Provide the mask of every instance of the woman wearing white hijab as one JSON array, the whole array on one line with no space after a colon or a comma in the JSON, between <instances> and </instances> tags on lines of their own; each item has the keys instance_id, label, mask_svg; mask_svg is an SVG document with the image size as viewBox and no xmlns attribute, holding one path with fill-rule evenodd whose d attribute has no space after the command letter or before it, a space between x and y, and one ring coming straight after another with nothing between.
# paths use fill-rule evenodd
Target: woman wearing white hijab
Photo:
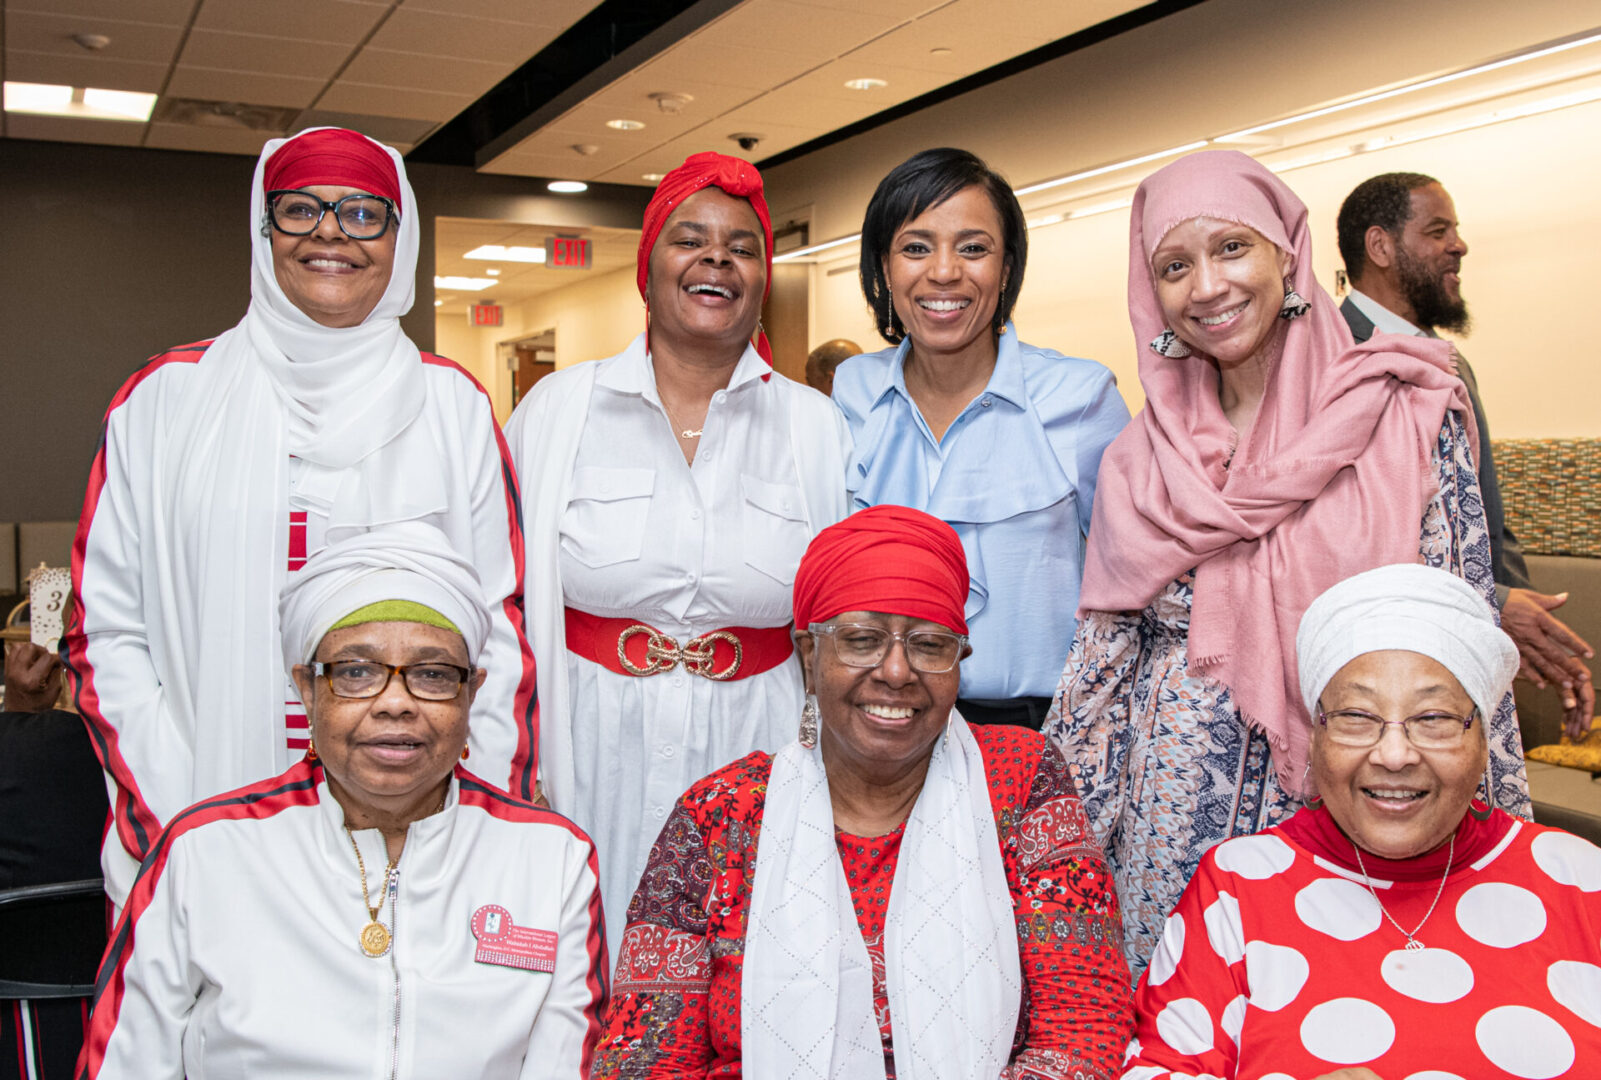
<instances>
[{"instance_id":1,"label":"woman wearing white hijab","mask_svg":"<svg viewBox=\"0 0 1601 1080\"><path fill-rule=\"evenodd\" d=\"M586 1075L605 994L606 962L594 845L569 821L484 783L461 761L469 735L469 709L487 674L482 665L491 618L473 569L437 528L409 521L345 539L322 550L289 585L282 600L282 663L306 702L315 751L272 779L202 802L178 814L152 846L106 954L78 1076L94 1078L279 1077L362 1080L379 1077L575 1080Z\"/></svg>"},{"instance_id":2,"label":"woman wearing white hijab","mask_svg":"<svg viewBox=\"0 0 1601 1080\"><path fill-rule=\"evenodd\" d=\"M523 572L514 480L483 389L451 362L420 353L398 324L412 305L420 220L401 160L395 151L344 129L316 129L266 144L255 171L248 222L252 254L252 302L242 322L217 338L159 355L129 379L111 403L89 481L71 566L77 606L64 642L76 697L106 771L114 810L102 857L108 895L119 906L160 828L184 805L281 772L307 746L307 722L295 690L273 661L279 632L275 602L281 588L322 546L387 523L430 521L474 564L495 612L486 667L494 672L476 704L472 744L481 773L525 796L533 789L533 670L518 605Z\"/></svg>"},{"instance_id":3,"label":"woman wearing white hijab","mask_svg":"<svg viewBox=\"0 0 1601 1080\"><path fill-rule=\"evenodd\" d=\"M1571 834L1518 819L1485 803L1490 752L1485 729L1518 668L1518 653L1483 594L1446 570L1400 563L1357 574L1322 593L1303 614L1296 639L1300 695L1314 721L1306 779L1318 797L1280 826L1212 847L1168 920L1137 997L1138 1030L1122 1080L1162 1080L1203 1075L1322 1080L1448 1080L1461 1077L1576 1078L1601 1076L1601 850Z\"/></svg>"}]
</instances>

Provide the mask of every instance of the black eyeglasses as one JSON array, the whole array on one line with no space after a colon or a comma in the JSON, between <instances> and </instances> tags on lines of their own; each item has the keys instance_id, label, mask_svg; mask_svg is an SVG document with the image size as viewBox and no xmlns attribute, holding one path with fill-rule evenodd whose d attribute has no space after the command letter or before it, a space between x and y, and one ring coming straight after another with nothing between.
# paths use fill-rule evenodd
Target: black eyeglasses
<instances>
[{"instance_id":1,"label":"black eyeglasses","mask_svg":"<svg viewBox=\"0 0 1601 1080\"><path fill-rule=\"evenodd\" d=\"M445 701L454 699L471 676L471 670L454 664L429 662L406 665L392 665L370 660L315 662L310 665L315 676L325 678L332 693L339 697L350 699L372 699L383 693L396 673L400 674L409 693L415 698L426 701Z\"/></svg>"},{"instance_id":2,"label":"black eyeglasses","mask_svg":"<svg viewBox=\"0 0 1601 1080\"><path fill-rule=\"evenodd\" d=\"M380 196L354 193L333 202L323 200L309 192L301 190L276 190L267 192L268 215L273 227L286 235L303 236L313 233L327 212L333 211L340 228L350 238L360 240L378 239L387 231L391 218L399 219L393 201Z\"/></svg>"}]
</instances>

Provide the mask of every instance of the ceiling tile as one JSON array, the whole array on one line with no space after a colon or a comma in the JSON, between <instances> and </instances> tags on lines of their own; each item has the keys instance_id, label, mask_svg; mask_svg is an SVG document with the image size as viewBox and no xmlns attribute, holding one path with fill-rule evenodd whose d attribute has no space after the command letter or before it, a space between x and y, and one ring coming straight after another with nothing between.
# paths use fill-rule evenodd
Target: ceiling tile
<instances>
[{"instance_id":1,"label":"ceiling tile","mask_svg":"<svg viewBox=\"0 0 1601 1080\"><path fill-rule=\"evenodd\" d=\"M5 15L5 43L8 50L20 50L99 59L169 63L182 37L182 27L8 10ZM111 38L110 44L91 55L73 40L71 35L81 32L101 33Z\"/></svg>"},{"instance_id":2,"label":"ceiling tile","mask_svg":"<svg viewBox=\"0 0 1601 1080\"><path fill-rule=\"evenodd\" d=\"M180 58L184 65L319 79L325 82L333 76L348 55L348 49L327 46L323 42L218 31L195 28L189 35Z\"/></svg>"},{"instance_id":3,"label":"ceiling tile","mask_svg":"<svg viewBox=\"0 0 1601 1080\"><path fill-rule=\"evenodd\" d=\"M809 79L801 79L760 97L735 111L742 125L748 122L765 131L765 125L779 124L789 126L798 124L832 130L856 121L867 115L860 102L845 101L816 94L814 90L804 85ZM732 122L730 116L719 119Z\"/></svg>"},{"instance_id":4,"label":"ceiling tile","mask_svg":"<svg viewBox=\"0 0 1601 1080\"><path fill-rule=\"evenodd\" d=\"M145 145L153 148L236 154L257 156L268 139L279 137L276 133L258 132L232 128L152 123Z\"/></svg>"},{"instance_id":5,"label":"ceiling tile","mask_svg":"<svg viewBox=\"0 0 1601 1080\"><path fill-rule=\"evenodd\" d=\"M449 120L476 100L468 95L439 93L426 90L375 86L339 80L316 101L317 108L379 115L441 121Z\"/></svg>"},{"instance_id":6,"label":"ceiling tile","mask_svg":"<svg viewBox=\"0 0 1601 1080\"><path fill-rule=\"evenodd\" d=\"M832 12L847 11L899 19L910 19L950 5L953 0L795 0L809 7L822 9ZM1002 4L995 6L1004 8L1004 0Z\"/></svg>"},{"instance_id":7,"label":"ceiling tile","mask_svg":"<svg viewBox=\"0 0 1601 1080\"><path fill-rule=\"evenodd\" d=\"M727 49L711 44L701 45L696 38L652 60L641 72L666 85L694 82L715 86L757 89L766 89L800 75L818 64L817 59L786 51L754 48Z\"/></svg>"},{"instance_id":8,"label":"ceiling tile","mask_svg":"<svg viewBox=\"0 0 1601 1080\"><path fill-rule=\"evenodd\" d=\"M786 52L812 60L831 59L896 26L902 19L852 9L821 14L818 9L780 0L753 0L739 6L693 35L686 44L707 59L720 57L725 51L734 52L765 42L784 43Z\"/></svg>"},{"instance_id":9,"label":"ceiling tile","mask_svg":"<svg viewBox=\"0 0 1601 1080\"><path fill-rule=\"evenodd\" d=\"M16 81L145 92L160 92L170 66L167 62L156 63L118 60L81 53L77 56L7 50L5 60L5 78Z\"/></svg>"},{"instance_id":10,"label":"ceiling tile","mask_svg":"<svg viewBox=\"0 0 1601 1080\"><path fill-rule=\"evenodd\" d=\"M354 0L205 0L195 21L195 27L287 37L301 37L310 34L319 40L337 45L354 45L366 37L375 25L391 8L389 3L371 3Z\"/></svg>"},{"instance_id":11,"label":"ceiling tile","mask_svg":"<svg viewBox=\"0 0 1601 1080\"><path fill-rule=\"evenodd\" d=\"M166 92L168 96L302 108L309 106L327 82L323 80L181 65L174 71Z\"/></svg>"},{"instance_id":12,"label":"ceiling tile","mask_svg":"<svg viewBox=\"0 0 1601 1080\"><path fill-rule=\"evenodd\" d=\"M452 15L471 16L535 24L566 29L597 5L600 0L403 0L403 11L429 11Z\"/></svg>"},{"instance_id":13,"label":"ceiling tile","mask_svg":"<svg viewBox=\"0 0 1601 1080\"><path fill-rule=\"evenodd\" d=\"M426 56L367 47L361 50L341 74L341 79L362 84L411 88L423 83L432 91L479 96L500 81L508 72L506 65L441 56Z\"/></svg>"},{"instance_id":14,"label":"ceiling tile","mask_svg":"<svg viewBox=\"0 0 1601 1080\"><path fill-rule=\"evenodd\" d=\"M373 47L408 52L509 64L507 71L527 60L548 44L560 33L550 26L469 17L464 15L412 10L408 7L397 10L368 43Z\"/></svg>"},{"instance_id":15,"label":"ceiling tile","mask_svg":"<svg viewBox=\"0 0 1601 1080\"><path fill-rule=\"evenodd\" d=\"M1064 37L1142 6L1143 0L1078 0L1071 3L1063 3L1059 0L1006 0L1006 21L1029 29L1031 36L1043 37L1046 42ZM986 13L992 12L993 8L985 4Z\"/></svg>"},{"instance_id":16,"label":"ceiling tile","mask_svg":"<svg viewBox=\"0 0 1601 1080\"><path fill-rule=\"evenodd\" d=\"M613 115L638 114L637 118L649 123L653 117L658 119L668 117L649 96L653 93L666 92L688 94L693 100L684 104L678 116L690 121L707 119L747 101L758 93L757 89L725 86L706 82L698 78L668 80L664 73L656 73L654 68L646 67L630 73L589 98L583 103L622 111Z\"/></svg>"},{"instance_id":17,"label":"ceiling tile","mask_svg":"<svg viewBox=\"0 0 1601 1080\"><path fill-rule=\"evenodd\" d=\"M868 65L884 64L941 73L954 77L969 75L1042 45L1050 38L1030 33L1028 27L1013 20L987 17L983 0L958 0L850 53L846 59ZM950 50L934 56L933 49Z\"/></svg>"},{"instance_id":18,"label":"ceiling tile","mask_svg":"<svg viewBox=\"0 0 1601 1080\"><path fill-rule=\"evenodd\" d=\"M690 110L675 114L662 113L652 105L648 107L613 107L606 104L587 101L576 106L547 125L548 129L580 136L587 140L594 136L616 144L625 151L637 151L684 133L707 121L707 115ZM645 128L631 131L620 131L606 126L613 119L633 120L646 124ZM741 101L747 96L741 93L735 97Z\"/></svg>"},{"instance_id":19,"label":"ceiling tile","mask_svg":"<svg viewBox=\"0 0 1601 1080\"><path fill-rule=\"evenodd\" d=\"M140 123L105 121L77 118L38 116L16 113L7 113L5 121L7 136L15 138L114 145L139 145L147 125Z\"/></svg>"},{"instance_id":20,"label":"ceiling tile","mask_svg":"<svg viewBox=\"0 0 1601 1080\"><path fill-rule=\"evenodd\" d=\"M6 5L7 12L34 12L97 19L121 20L179 26L187 25L194 7L194 0L10 0Z\"/></svg>"},{"instance_id":21,"label":"ceiling tile","mask_svg":"<svg viewBox=\"0 0 1601 1080\"><path fill-rule=\"evenodd\" d=\"M550 154L513 152L501 155L485 166L481 171L512 175L549 178L577 178L588 179L593 178L593 170L583 165L584 159L570 152L566 154ZM584 170L585 175L579 177L578 170Z\"/></svg>"},{"instance_id":22,"label":"ceiling tile","mask_svg":"<svg viewBox=\"0 0 1601 1080\"><path fill-rule=\"evenodd\" d=\"M833 62L782 87L778 92L797 92L853 105L857 118L863 118L942 86L952 80L948 74L882 64L865 64L849 57ZM846 80L868 76L885 80L886 86L863 91L845 86Z\"/></svg>"},{"instance_id":23,"label":"ceiling tile","mask_svg":"<svg viewBox=\"0 0 1601 1080\"><path fill-rule=\"evenodd\" d=\"M433 121L375 116L366 114L317 109L306 109L296 119L293 130L328 126L349 128L397 148L402 144L413 145L421 142L437 125Z\"/></svg>"}]
</instances>

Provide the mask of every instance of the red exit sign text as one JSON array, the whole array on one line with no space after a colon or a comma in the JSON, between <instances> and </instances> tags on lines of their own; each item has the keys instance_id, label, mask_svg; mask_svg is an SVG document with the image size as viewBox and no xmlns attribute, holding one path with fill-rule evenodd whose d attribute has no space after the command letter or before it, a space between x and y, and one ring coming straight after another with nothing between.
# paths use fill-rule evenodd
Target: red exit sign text
<instances>
[{"instance_id":1,"label":"red exit sign text","mask_svg":"<svg viewBox=\"0 0 1601 1080\"><path fill-rule=\"evenodd\" d=\"M554 236L546 238L546 267L553 268L588 269L592 262L592 246L589 239L575 236Z\"/></svg>"}]
</instances>

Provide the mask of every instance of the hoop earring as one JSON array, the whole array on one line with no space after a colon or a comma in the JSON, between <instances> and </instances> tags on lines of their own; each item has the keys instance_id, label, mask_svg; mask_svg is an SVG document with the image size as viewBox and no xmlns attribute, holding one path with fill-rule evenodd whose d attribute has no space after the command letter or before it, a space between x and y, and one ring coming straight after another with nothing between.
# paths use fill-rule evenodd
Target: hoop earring
<instances>
[{"instance_id":1,"label":"hoop earring","mask_svg":"<svg viewBox=\"0 0 1601 1080\"><path fill-rule=\"evenodd\" d=\"M808 694L803 709L799 729L799 741L801 746L807 749L812 749L817 745L819 734L819 717L815 694Z\"/></svg>"},{"instance_id":2,"label":"hoop earring","mask_svg":"<svg viewBox=\"0 0 1601 1080\"><path fill-rule=\"evenodd\" d=\"M1468 811L1473 818L1481 822L1488 821L1494 812L1495 806L1492 768L1493 764L1493 757L1487 755L1487 760L1484 779L1485 795L1484 804L1485 808L1482 813L1474 808L1471 799Z\"/></svg>"},{"instance_id":3,"label":"hoop earring","mask_svg":"<svg viewBox=\"0 0 1601 1080\"><path fill-rule=\"evenodd\" d=\"M1308 761L1303 770L1303 775L1300 784L1304 805L1313 810L1323 809L1324 804L1320 795L1309 795L1307 781L1310 768L1310 761Z\"/></svg>"}]
</instances>

